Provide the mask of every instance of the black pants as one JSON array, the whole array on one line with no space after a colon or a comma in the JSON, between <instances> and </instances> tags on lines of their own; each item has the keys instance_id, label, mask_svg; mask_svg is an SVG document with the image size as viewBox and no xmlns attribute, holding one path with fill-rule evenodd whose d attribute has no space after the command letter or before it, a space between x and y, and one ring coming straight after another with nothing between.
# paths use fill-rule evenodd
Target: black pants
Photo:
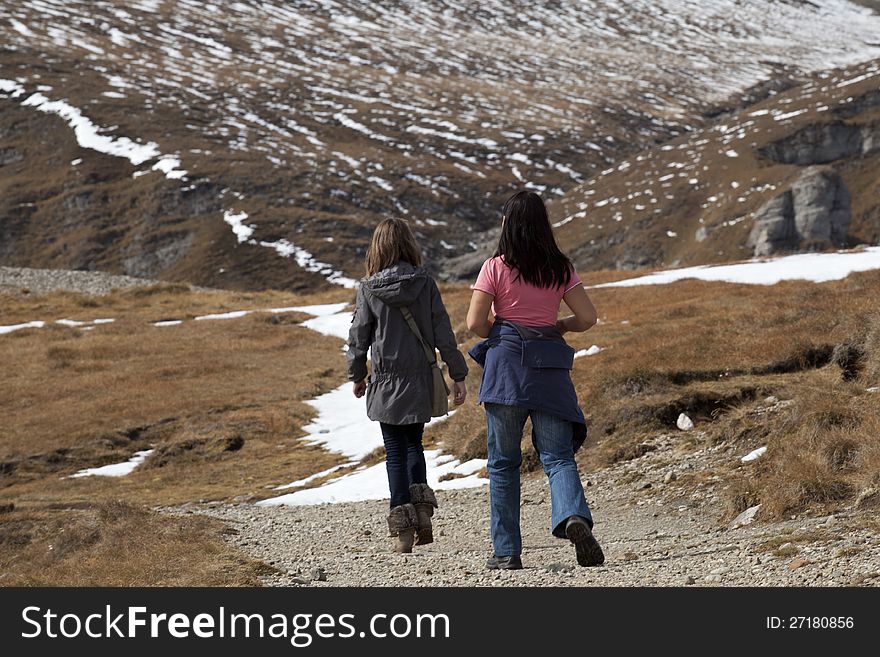
<instances>
[{"instance_id":1,"label":"black pants","mask_svg":"<svg viewBox=\"0 0 880 657\"><path fill-rule=\"evenodd\" d=\"M386 454L386 464L391 497L389 506L394 507L409 503L411 501L409 488L412 483L427 483L426 476L426 466L422 442L424 423L402 425L380 423Z\"/></svg>"}]
</instances>

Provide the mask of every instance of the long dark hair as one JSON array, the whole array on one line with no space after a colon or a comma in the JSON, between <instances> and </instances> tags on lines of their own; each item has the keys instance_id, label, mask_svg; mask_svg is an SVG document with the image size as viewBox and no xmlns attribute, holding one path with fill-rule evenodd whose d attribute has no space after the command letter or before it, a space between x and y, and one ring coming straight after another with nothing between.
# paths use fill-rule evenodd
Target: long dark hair
<instances>
[{"instance_id":1,"label":"long dark hair","mask_svg":"<svg viewBox=\"0 0 880 657\"><path fill-rule=\"evenodd\" d=\"M528 191L519 191L511 196L503 206L503 221L499 242L494 257L502 256L506 265L517 270L517 278L521 278L527 283L543 288L556 288L568 284L571 278L572 266L571 260L558 248L544 203L538 194Z\"/></svg>"}]
</instances>

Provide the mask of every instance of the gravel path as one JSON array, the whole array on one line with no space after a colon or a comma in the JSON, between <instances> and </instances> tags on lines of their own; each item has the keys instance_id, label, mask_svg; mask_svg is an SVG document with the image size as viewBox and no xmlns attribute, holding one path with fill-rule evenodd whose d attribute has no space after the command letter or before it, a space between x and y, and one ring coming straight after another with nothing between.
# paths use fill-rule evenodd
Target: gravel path
<instances>
[{"instance_id":1,"label":"gravel path","mask_svg":"<svg viewBox=\"0 0 880 657\"><path fill-rule=\"evenodd\" d=\"M153 280L108 274L103 272L4 267L0 267L0 292L20 293L23 289L32 294L44 294L56 291L73 291L91 295L100 296L110 293L113 289L152 285L160 282Z\"/></svg>"},{"instance_id":2,"label":"gravel path","mask_svg":"<svg viewBox=\"0 0 880 657\"><path fill-rule=\"evenodd\" d=\"M522 484L523 571L508 572L486 571L485 560L491 553L488 526L488 488L437 492L440 508L435 516L435 542L404 556L391 554L385 522L388 501L297 507L258 507L251 504L186 505L174 513L205 513L226 520L236 531L229 540L249 554L275 566L280 572L265 579L268 585L365 586L623 586L634 585L783 586L880 585L880 537L863 526L864 513L854 511L821 518L805 516L778 523L760 522L732 530L718 522L718 498L723 482L710 480L693 492L685 492L675 481L685 473L706 472L722 460L740 457L715 446L682 453L680 436L660 435L651 443L656 449L639 458L589 475L586 491L596 520L595 534L605 550L606 562L602 568L580 568L576 563L572 545L549 535L549 489L543 476L529 477Z\"/></svg>"}]
</instances>

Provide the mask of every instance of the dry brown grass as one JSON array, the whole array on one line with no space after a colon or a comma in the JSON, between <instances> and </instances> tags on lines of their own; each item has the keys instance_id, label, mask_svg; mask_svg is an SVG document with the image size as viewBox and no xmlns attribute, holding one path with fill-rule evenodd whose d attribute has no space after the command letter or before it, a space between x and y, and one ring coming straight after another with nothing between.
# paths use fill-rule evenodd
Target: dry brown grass
<instances>
[{"instance_id":1,"label":"dry brown grass","mask_svg":"<svg viewBox=\"0 0 880 657\"><path fill-rule=\"evenodd\" d=\"M97 505L84 505L77 507L45 507L37 510L0 513L0 586L260 586L259 576L273 572L269 566L247 558L228 546L222 538L229 531L220 521L202 516L172 517L153 513L123 502L110 502Z\"/></svg>"},{"instance_id":2,"label":"dry brown grass","mask_svg":"<svg viewBox=\"0 0 880 657\"><path fill-rule=\"evenodd\" d=\"M823 285L793 281L766 287L684 281L669 286L591 289L590 293L603 321L587 333L566 336L577 350L597 344L605 349L599 355L576 360L572 376L591 429L587 447L577 455L584 471L640 455L645 441L663 430L681 436L683 445L694 440L694 434L683 434L674 427L679 412L687 412L710 441L734 444L747 451L766 443L771 447L766 455L746 469L727 472L730 482L728 516L758 502L764 503L763 517L777 517L807 508L833 509L845 504L880 471L875 437L880 419L880 396L865 392L866 387L879 384L871 367L880 362L880 322L876 322L876 299L880 293L880 272L868 272ZM485 417L474 403L482 370L470 360L471 372L468 381L471 399L453 418L435 428L435 438L462 458L485 457ZM867 346L863 373L855 383L843 383L840 368L830 363L834 346L854 339L855 334ZM451 286L443 292L448 305L463 313L471 291ZM765 412L765 395L796 400L796 405ZM587 283L606 280L604 274L588 274ZM464 337L462 318L453 324ZM468 336L463 349L477 341ZM530 450L527 433L522 446Z\"/></svg>"},{"instance_id":3,"label":"dry brown grass","mask_svg":"<svg viewBox=\"0 0 880 657\"><path fill-rule=\"evenodd\" d=\"M349 301L352 293L340 290L303 298L281 293L192 292L179 286L161 286L91 298L71 294L4 298L3 324L39 319L115 317L117 321L88 332L57 326L0 336L0 356L7 372L0 382L0 405L5 431L0 450L0 503L15 502L17 515L48 513L47 507L109 503L118 499L133 504L161 505L203 500L259 499L273 494L272 488L337 464L339 458L300 442L301 428L314 414L304 401L339 385L346 378L339 340L299 327L303 314L261 315L159 328L152 321L224 311ZM703 439L750 449L767 443L768 453L758 461L729 470L729 514L755 503L765 504L763 517L781 516L807 508L831 509L848 504L862 488L879 483L880 453L875 437L880 426L880 396L865 392L876 358L875 300L880 292L880 273L872 271L822 286L794 281L765 288L687 281L667 286L591 290L603 321L588 333L567 336L577 350L598 343L605 351L576 361L572 376L592 431L587 446L578 457L584 472L639 454L647 440L661 431L680 436L682 450ZM475 403L481 372L472 362L468 402L450 419L427 430L427 441L466 459L485 457L486 428L483 410ZM125 478L63 478L79 469L123 460L152 445L156 451L145 464ZM441 289L463 351L476 342L463 323L471 291L466 286L444 285ZM859 380L845 382L830 358L835 345L859 340L866 355ZM672 428L679 412L688 412L697 424L697 432L683 434ZM764 395L795 400L792 405L764 413ZM526 429L524 470L539 470ZM36 521L61 525L68 514ZM603 280L603 275L590 275L588 283Z\"/></svg>"},{"instance_id":4,"label":"dry brown grass","mask_svg":"<svg viewBox=\"0 0 880 657\"><path fill-rule=\"evenodd\" d=\"M5 375L0 380L0 410L5 426L0 451L0 504L15 503L15 511L2 517L5 546L16 566L4 584L227 584L256 582L251 563L222 546L218 523L192 519L172 519L143 511L139 505L166 505L205 500L256 499L272 495L272 488L338 463L339 457L300 442L301 428L315 413L302 402L337 386L345 375L338 339L317 334L298 325L307 315L258 313L238 319L195 322L165 328L152 326L152 322L224 311L349 301L352 293L343 290L303 297L280 293L191 292L186 286L164 285L116 292L101 298L62 293L33 298L4 296L2 325L32 320L117 318L88 332L57 325L1 336L0 353ZM127 460L135 451L154 447L154 454L128 477L66 478L79 469ZM72 540L70 550L43 553L58 532ZM140 522L155 536L140 549L134 546L144 535L133 528Z\"/></svg>"},{"instance_id":5,"label":"dry brown grass","mask_svg":"<svg viewBox=\"0 0 880 657\"><path fill-rule=\"evenodd\" d=\"M880 450L876 442L880 425L880 401L870 394L847 385L830 381L824 387L801 387L796 402L787 414L770 422L773 431L768 438L768 454L752 467L751 486L758 493L752 502L761 502L763 517L780 518L811 508L820 511L832 509L853 499L859 491L880 482Z\"/></svg>"},{"instance_id":6,"label":"dry brown grass","mask_svg":"<svg viewBox=\"0 0 880 657\"><path fill-rule=\"evenodd\" d=\"M165 504L195 500L267 495L267 487L297 479L337 462L337 457L299 442L301 428L314 414L303 402L336 386L345 377L338 339L321 336L296 324L307 316L256 314L239 319L196 322L165 328L151 326L153 320L237 309L277 307L348 299L349 292L305 298L280 294L194 293L165 287L153 290L133 290L90 301L97 305L87 317L117 317L117 322L86 332L61 326L15 332L0 339L4 376L0 382L0 410L4 418L4 435L0 450L0 498L22 506L61 498L67 500L123 499ZM63 294L31 300L15 299L13 311L32 318L85 317L74 313L87 297ZM158 449L152 459L130 477L63 479L76 470L128 459L133 452L152 446Z\"/></svg>"},{"instance_id":7,"label":"dry brown grass","mask_svg":"<svg viewBox=\"0 0 880 657\"><path fill-rule=\"evenodd\" d=\"M0 326L35 320L53 321L59 319L93 319L97 317L114 317L124 313L125 317L133 320L154 321L169 319L186 319L200 315L231 310L249 310L319 303L331 303L354 300L353 294L342 290L327 291L310 295L294 295L280 291L242 292L214 290L191 290L189 285L175 283L164 283L155 285L117 290L105 296L98 297L69 292L56 292L44 295L26 295L0 292Z\"/></svg>"}]
</instances>

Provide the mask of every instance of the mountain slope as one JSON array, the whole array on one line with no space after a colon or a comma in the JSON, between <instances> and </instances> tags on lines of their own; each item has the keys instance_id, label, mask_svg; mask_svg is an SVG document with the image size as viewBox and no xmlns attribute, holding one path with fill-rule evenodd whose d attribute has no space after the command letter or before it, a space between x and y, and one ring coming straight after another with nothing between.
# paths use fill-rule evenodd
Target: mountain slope
<instances>
[{"instance_id":1,"label":"mountain slope","mask_svg":"<svg viewBox=\"0 0 880 657\"><path fill-rule=\"evenodd\" d=\"M875 244L880 240L880 100L880 60L854 67L820 73L807 83L719 119L718 123L644 152L600 173L551 205L561 242L583 269L627 269L716 262L800 250ZM840 234L833 230L828 218L840 211ZM774 223L770 235L760 229L773 219ZM786 219L793 234L783 234Z\"/></svg>"},{"instance_id":2,"label":"mountain slope","mask_svg":"<svg viewBox=\"0 0 880 657\"><path fill-rule=\"evenodd\" d=\"M495 224L498 204L513 190L524 185L556 198L621 158L699 127L757 83L800 77L803 72L862 61L879 54L880 17L846 0L822 3L664 0L660 2L560 2L546 8L523 2L467 4L440 0L416 4L240 2L224 7L187 0L104 1L27 0L0 8L0 138L0 263L12 265L94 268L229 287L310 287L327 280L348 285L358 275L365 241L376 221L390 214L405 215L416 224L432 260L477 249L480 232Z\"/></svg>"}]
</instances>

